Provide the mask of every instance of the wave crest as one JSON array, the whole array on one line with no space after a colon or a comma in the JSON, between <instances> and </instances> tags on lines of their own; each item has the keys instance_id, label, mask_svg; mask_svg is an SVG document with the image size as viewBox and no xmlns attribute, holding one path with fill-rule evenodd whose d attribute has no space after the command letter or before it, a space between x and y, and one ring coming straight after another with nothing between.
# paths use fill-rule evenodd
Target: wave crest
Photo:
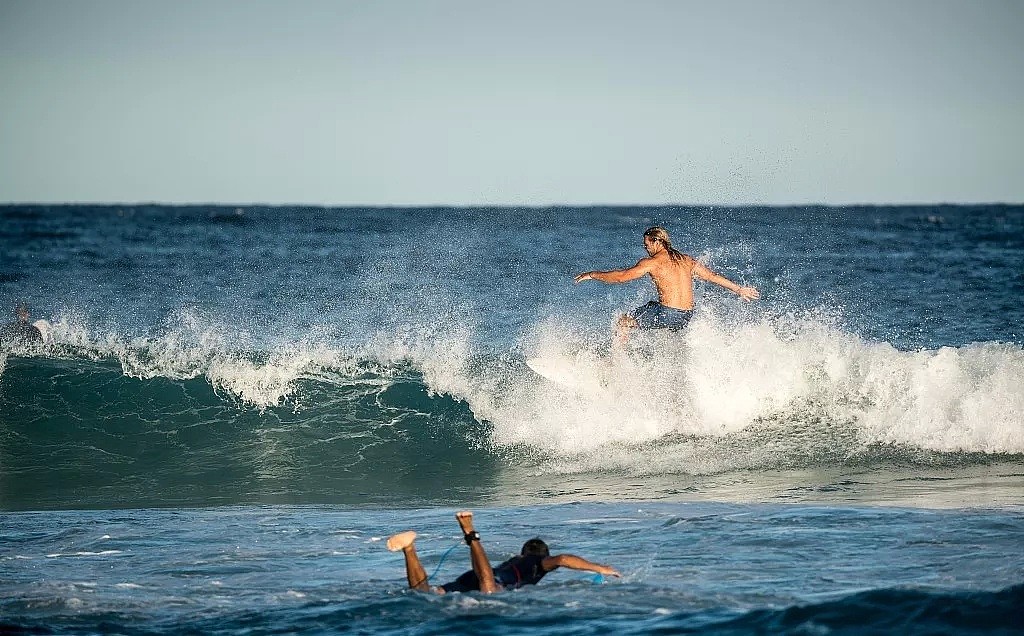
<instances>
[{"instance_id":1,"label":"wave crest","mask_svg":"<svg viewBox=\"0 0 1024 636\"><path fill-rule=\"evenodd\" d=\"M755 319L728 318L706 310L696 316L686 334L639 334L627 351L610 351L607 333L582 333L566 322L552 319L537 321L518 348L499 354L482 352L471 330L428 326L373 334L356 346L334 345L326 334L310 334L303 340L263 343L186 308L171 316L156 333L130 338L90 329L69 316L53 320L54 344L47 356L115 360L130 378L206 379L216 391L243 405L265 409L287 405L297 410L332 398L330 387L366 381L386 385L398 376L421 384L427 395L446 395L466 403L477 420L486 424L487 440L477 440L496 454L520 453L545 458L546 471L625 470L641 473L707 473L733 469L858 461L897 449L900 456L940 453L1024 454L1024 351L1019 345L993 342L933 350L901 351L886 343L866 341L813 314ZM553 384L527 369L522 359L537 356L569 360L576 375L575 389Z\"/></svg>"},{"instance_id":2,"label":"wave crest","mask_svg":"<svg viewBox=\"0 0 1024 636\"><path fill-rule=\"evenodd\" d=\"M552 384L523 371L519 378L507 377L507 389L498 395L477 392L469 382L461 395L479 417L494 423L493 444L504 449L531 446L548 453L563 470L628 469L641 472L716 472L724 469L803 464L810 454L819 461L876 455L879 446L945 453L1024 453L1024 352L1019 345L995 343L906 352L884 343L866 341L809 315L733 323L705 312L694 319L686 335L652 334L638 338L628 352L609 352L589 335L574 333L564 325L542 321L528 338L528 355L566 359L575 369L574 389Z\"/></svg>"}]
</instances>

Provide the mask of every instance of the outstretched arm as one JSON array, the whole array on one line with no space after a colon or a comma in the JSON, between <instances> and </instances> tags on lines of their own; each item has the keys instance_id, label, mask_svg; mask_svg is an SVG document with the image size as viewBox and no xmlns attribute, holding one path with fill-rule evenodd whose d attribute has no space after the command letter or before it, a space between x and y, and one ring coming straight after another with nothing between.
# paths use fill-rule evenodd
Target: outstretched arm
<instances>
[{"instance_id":1,"label":"outstretched arm","mask_svg":"<svg viewBox=\"0 0 1024 636\"><path fill-rule=\"evenodd\" d=\"M604 575L608 575L616 577L621 577L620 573L615 569L608 566L591 562L581 557L570 554L562 554L543 558L542 566L545 571L550 571L560 567L566 567L571 569L595 572Z\"/></svg>"},{"instance_id":2,"label":"outstretched arm","mask_svg":"<svg viewBox=\"0 0 1024 636\"><path fill-rule=\"evenodd\" d=\"M745 300L750 301L760 298L760 293L756 288L741 286L720 275L698 262L696 262L693 271L694 275L704 280L714 283L727 289L735 293Z\"/></svg>"},{"instance_id":3,"label":"outstretched arm","mask_svg":"<svg viewBox=\"0 0 1024 636\"><path fill-rule=\"evenodd\" d=\"M654 261L652 258L643 258L632 267L622 270L600 271L592 271L583 273L575 277L574 282L577 284L586 280L596 280L606 283L622 283L637 279L649 273L653 267Z\"/></svg>"}]
</instances>

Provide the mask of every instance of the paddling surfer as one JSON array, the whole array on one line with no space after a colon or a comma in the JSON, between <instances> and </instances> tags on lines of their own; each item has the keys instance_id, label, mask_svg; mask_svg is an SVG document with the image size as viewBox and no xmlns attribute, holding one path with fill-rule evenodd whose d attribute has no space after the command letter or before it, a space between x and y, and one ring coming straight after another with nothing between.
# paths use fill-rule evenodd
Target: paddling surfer
<instances>
[{"instance_id":1,"label":"paddling surfer","mask_svg":"<svg viewBox=\"0 0 1024 636\"><path fill-rule=\"evenodd\" d=\"M410 589L439 593L479 591L490 594L505 589L513 589L526 585L536 584L549 572L561 567L619 577L619 573L611 567L591 562L575 555L565 554L551 556L547 545L539 538L531 539L524 544L520 554L492 568L480 540L480 535L473 527L473 514L468 511L457 512L456 517L470 550L472 570L466 572L453 581L438 587L430 587L427 582L428 578L416 552L415 545L416 532L411 530L393 535L387 540L387 548L392 551L402 551L405 559L407 578Z\"/></svg>"},{"instance_id":2,"label":"paddling surfer","mask_svg":"<svg viewBox=\"0 0 1024 636\"><path fill-rule=\"evenodd\" d=\"M633 329L668 329L674 331L684 328L692 317L693 305L693 277L720 285L748 301L758 299L760 294L757 288L739 285L716 273L692 257L682 253L672 247L667 230L657 226L647 229L643 234L643 243L648 255L629 268L620 270L584 272L574 278L576 284L590 279L612 284L628 282L649 274L654 282L659 300L650 302L620 317L617 323L617 341L621 343L627 339L629 331Z\"/></svg>"}]
</instances>

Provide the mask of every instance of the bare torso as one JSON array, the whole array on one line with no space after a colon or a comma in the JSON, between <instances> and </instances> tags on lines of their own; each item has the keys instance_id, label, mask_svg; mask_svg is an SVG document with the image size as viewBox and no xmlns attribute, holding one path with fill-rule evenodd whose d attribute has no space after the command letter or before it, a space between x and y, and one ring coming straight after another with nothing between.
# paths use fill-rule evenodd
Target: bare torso
<instances>
[{"instance_id":1,"label":"bare torso","mask_svg":"<svg viewBox=\"0 0 1024 636\"><path fill-rule=\"evenodd\" d=\"M651 265L649 274L655 285L660 303L669 307L685 310L693 310L693 279L696 260L685 254L681 259L673 259L667 251L662 251L650 257Z\"/></svg>"},{"instance_id":2,"label":"bare torso","mask_svg":"<svg viewBox=\"0 0 1024 636\"><path fill-rule=\"evenodd\" d=\"M759 298L760 294L756 288L741 286L716 273L692 257L663 246L658 240L650 239L645 236L644 243L649 256L640 260L630 268L619 270L585 272L575 277L574 282L579 283L586 280L596 280L607 283L622 283L637 279L648 274L654 282L660 303L668 307L683 310L692 310L694 305L693 298L693 279L696 277L723 287L735 293L745 300L753 300ZM671 258L674 252L677 258Z\"/></svg>"}]
</instances>

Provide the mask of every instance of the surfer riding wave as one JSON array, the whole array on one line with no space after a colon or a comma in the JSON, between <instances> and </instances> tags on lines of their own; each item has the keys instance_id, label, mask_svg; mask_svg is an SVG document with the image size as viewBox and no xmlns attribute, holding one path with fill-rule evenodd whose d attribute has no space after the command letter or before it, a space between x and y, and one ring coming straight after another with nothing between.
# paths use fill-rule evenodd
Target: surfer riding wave
<instances>
[{"instance_id":1,"label":"surfer riding wave","mask_svg":"<svg viewBox=\"0 0 1024 636\"><path fill-rule=\"evenodd\" d=\"M693 306L693 277L717 284L735 293L743 299L749 301L760 298L760 292L754 287L739 285L715 272L692 257L673 248L668 233L664 228L655 226L648 229L643 233L643 243L648 255L629 268L618 270L585 272L575 277L575 283L592 280L613 284L629 282L648 274L654 282L659 300L650 302L620 317L617 323L616 343L624 343L632 329L663 329L678 330L685 327L692 316Z\"/></svg>"}]
</instances>

